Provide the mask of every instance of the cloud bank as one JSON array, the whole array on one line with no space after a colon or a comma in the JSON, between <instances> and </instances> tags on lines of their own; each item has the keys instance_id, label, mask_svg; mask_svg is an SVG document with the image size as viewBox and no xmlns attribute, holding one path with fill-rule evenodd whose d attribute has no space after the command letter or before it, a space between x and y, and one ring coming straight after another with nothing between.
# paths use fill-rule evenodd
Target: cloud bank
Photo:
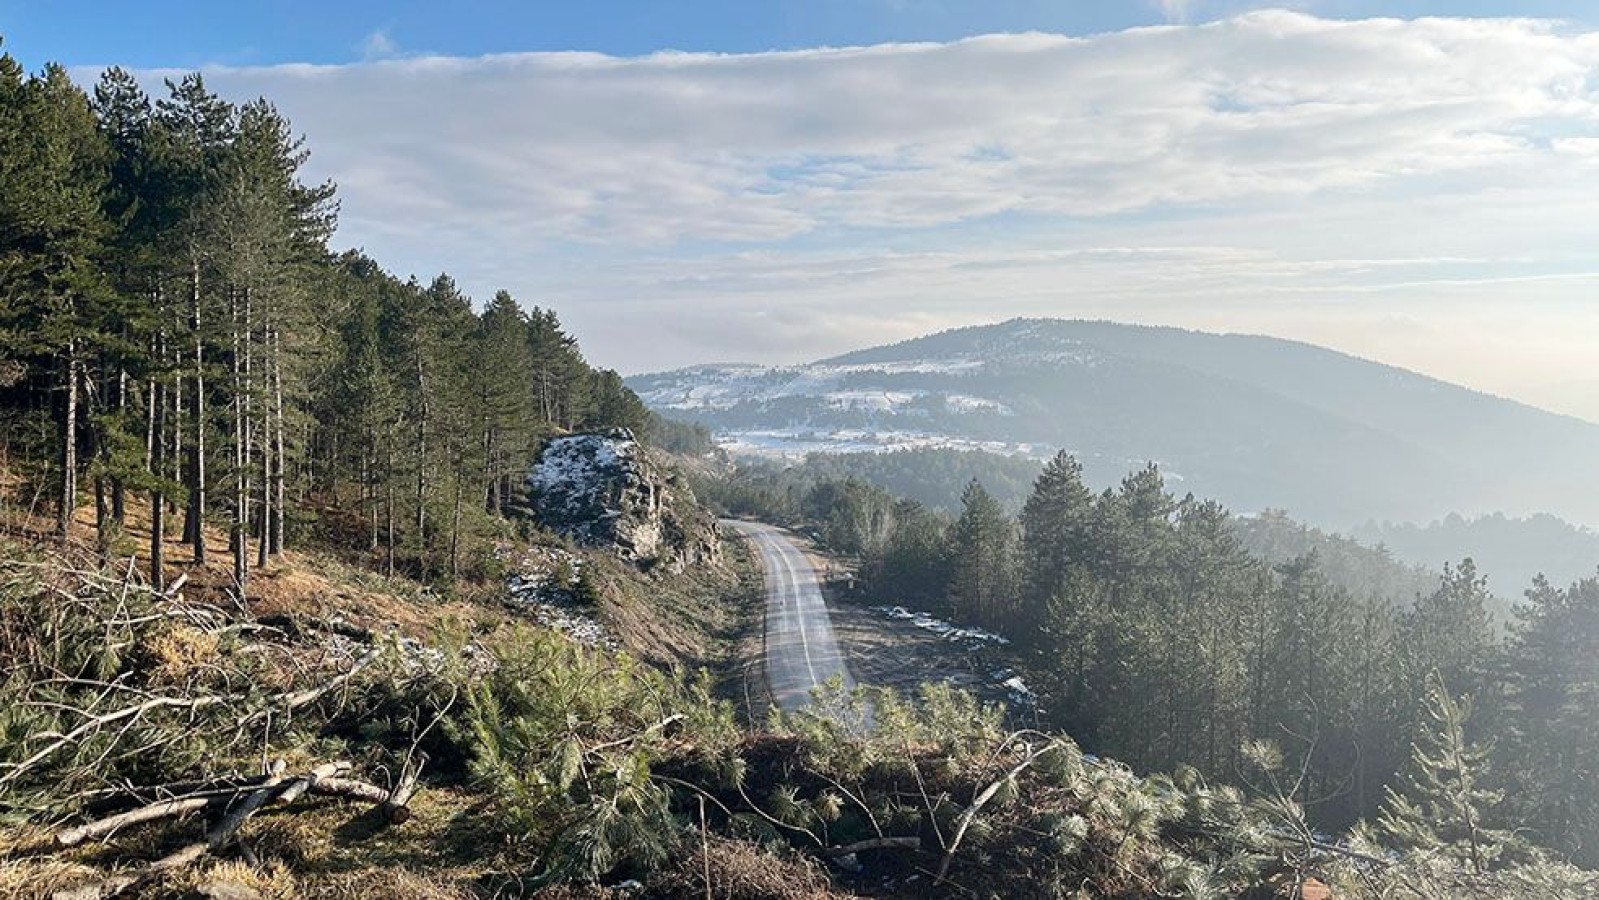
<instances>
[{"instance_id":1,"label":"cloud bank","mask_svg":"<svg viewBox=\"0 0 1599 900\"><path fill-rule=\"evenodd\" d=\"M1599 342L1587 256L1599 242L1591 211L1599 191L1599 36L1540 21L1447 19L1338 21L1268 10L1204 25L1151 27L1085 38L1043 34L992 35L953 42L737 55L667 53L632 59L574 52L379 60L349 65L215 70L207 78L230 97L270 96L310 138L315 173L339 181L344 213L341 236L402 271L448 268L481 294L500 286L563 311L601 362L627 369L753 355L794 358L931 327L1024 314L1084 314L1291 334L1457 377L1487 367L1478 384L1495 389L1599 376L1565 348L1574 335ZM1505 344L1500 320L1525 323L1530 310L1550 323L1543 364ZM1446 349L1395 348L1361 330L1414 327ZM1185 4L1162 3L1175 20Z\"/></svg>"}]
</instances>

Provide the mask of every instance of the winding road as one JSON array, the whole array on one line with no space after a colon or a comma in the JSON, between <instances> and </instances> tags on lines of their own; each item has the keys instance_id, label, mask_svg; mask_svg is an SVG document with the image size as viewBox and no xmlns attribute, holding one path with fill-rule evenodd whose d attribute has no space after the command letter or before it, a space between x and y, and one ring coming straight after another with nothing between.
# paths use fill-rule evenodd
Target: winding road
<instances>
[{"instance_id":1,"label":"winding road","mask_svg":"<svg viewBox=\"0 0 1599 900\"><path fill-rule=\"evenodd\" d=\"M765 629L765 670L769 690L781 709L791 711L810 703L812 689L838 675L847 689L855 686L833 629L816 572L807 557L783 530L767 525L736 520L722 520L722 525L744 535L759 553L764 574L766 594Z\"/></svg>"}]
</instances>

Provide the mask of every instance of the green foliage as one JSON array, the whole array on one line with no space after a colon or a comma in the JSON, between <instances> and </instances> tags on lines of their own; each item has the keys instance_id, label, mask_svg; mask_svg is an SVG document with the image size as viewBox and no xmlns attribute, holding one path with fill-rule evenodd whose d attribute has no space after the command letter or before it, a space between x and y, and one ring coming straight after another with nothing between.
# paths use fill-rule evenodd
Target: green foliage
<instances>
[{"instance_id":1,"label":"green foliage","mask_svg":"<svg viewBox=\"0 0 1599 900\"><path fill-rule=\"evenodd\" d=\"M593 880L622 867L646 869L659 865L678 846L680 828L670 809L671 792L651 778L653 765L686 741L708 755L734 738L730 705L710 698L708 682L671 676L622 656L612 657L582 648L549 631L519 631L503 637L494 647L494 667L471 686L461 715L448 726L455 741L468 749L472 781L494 797L497 821L546 879Z\"/></svg>"},{"instance_id":2,"label":"green foliage","mask_svg":"<svg viewBox=\"0 0 1599 900\"><path fill-rule=\"evenodd\" d=\"M1410 852L1442 852L1477 876L1496 866L1515 839L1507 832L1490 825L1504 796L1483 786L1489 750L1468 742L1465 730L1471 714L1469 697L1454 698L1437 671L1428 674L1423 703L1427 723L1412 747L1410 762L1396 786L1389 789L1376 824L1378 836L1393 847Z\"/></svg>"},{"instance_id":3,"label":"green foliage","mask_svg":"<svg viewBox=\"0 0 1599 900\"><path fill-rule=\"evenodd\" d=\"M1251 554L1268 563L1281 564L1314 553L1320 568L1330 582L1357 597L1377 597L1398 609L1409 608L1418 596L1432 592L1438 586L1438 574L1426 567L1403 562L1384 544L1366 545L1355 539L1320 529L1294 520L1283 510L1267 509L1255 515L1233 519L1232 525L1241 541Z\"/></svg>"},{"instance_id":4,"label":"green foliage","mask_svg":"<svg viewBox=\"0 0 1599 900\"><path fill-rule=\"evenodd\" d=\"M963 494L961 513L949 530L947 551L950 564L948 611L955 618L983 623L1011 632L1019 631L1015 617L1015 545L1013 524L997 501L974 479Z\"/></svg>"},{"instance_id":5,"label":"green foliage","mask_svg":"<svg viewBox=\"0 0 1599 900\"><path fill-rule=\"evenodd\" d=\"M1527 602L1517 610L1506 655L1507 690L1503 709L1489 721L1502 735L1496 757L1515 822L1526 824L1541 842L1589 867L1599 866L1599 747L1593 739L1594 723L1599 721L1599 611L1599 578L1586 578L1560 590L1541 578L1527 594Z\"/></svg>"}]
</instances>

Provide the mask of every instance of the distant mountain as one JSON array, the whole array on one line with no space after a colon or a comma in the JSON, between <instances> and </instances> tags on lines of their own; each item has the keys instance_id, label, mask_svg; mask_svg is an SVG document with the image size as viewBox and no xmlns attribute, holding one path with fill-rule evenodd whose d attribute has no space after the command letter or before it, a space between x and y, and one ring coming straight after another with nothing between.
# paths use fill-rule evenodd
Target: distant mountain
<instances>
[{"instance_id":1,"label":"distant mountain","mask_svg":"<svg viewBox=\"0 0 1599 900\"><path fill-rule=\"evenodd\" d=\"M1468 520L1456 515L1422 526L1413 524L1369 523L1353 531L1353 537L1367 544L1381 544L1397 556L1434 565L1469 554L1483 573L1490 575L1490 587L1497 593L1517 600L1537 575L1543 575L1558 588L1599 573L1599 533L1544 514L1524 519L1510 518L1497 514Z\"/></svg>"},{"instance_id":2,"label":"distant mountain","mask_svg":"<svg viewBox=\"0 0 1599 900\"><path fill-rule=\"evenodd\" d=\"M1014 320L1000 324L958 329L800 366L704 366L629 379L630 386L662 414L704 423L733 451L783 455L952 445L1042 458L1064 447L1082 459L1090 481L1106 486L1146 461L1159 462L1172 489L1214 498L1242 512L1284 507L1300 520L1342 529L1374 520L1431 521L1455 512L1466 515L1551 513L1582 524L1599 525L1599 426L1333 351L1284 339L1083 321Z\"/></svg>"}]
</instances>

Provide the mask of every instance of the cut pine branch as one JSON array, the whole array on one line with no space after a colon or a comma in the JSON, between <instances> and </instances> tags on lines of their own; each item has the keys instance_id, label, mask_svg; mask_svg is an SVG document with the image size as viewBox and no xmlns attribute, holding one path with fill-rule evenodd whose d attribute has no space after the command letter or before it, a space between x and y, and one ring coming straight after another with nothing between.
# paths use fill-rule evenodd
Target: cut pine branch
<instances>
[{"instance_id":1,"label":"cut pine branch","mask_svg":"<svg viewBox=\"0 0 1599 900\"><path fill-rule=\"evenodd\" d=\"M137 871L111 876L81 887L56 894L56 900L107 900L144 885L163 873L181 869L236 845L244 849L238 834L251 818L268 806L287 807L309 794L371 801L385 824L398 825L410 819L409 804L417 789L420 772L426 761L424 756L416 766L408 766L392 789L344 776L352 767L347 761L325 763L300 776L288 778L284 761L273 761L264 775L244 780L231 792L209 791L201 795L169 799L64 830L56 836L57 847L66 848L129 828L210 808L222 810L222 814L206 831L203 839L188 844ZM225 784L225 779L214 779L206 784ZM146 794L164 789L151 788L141 791Z\"/></svg>"}]
</instances>

